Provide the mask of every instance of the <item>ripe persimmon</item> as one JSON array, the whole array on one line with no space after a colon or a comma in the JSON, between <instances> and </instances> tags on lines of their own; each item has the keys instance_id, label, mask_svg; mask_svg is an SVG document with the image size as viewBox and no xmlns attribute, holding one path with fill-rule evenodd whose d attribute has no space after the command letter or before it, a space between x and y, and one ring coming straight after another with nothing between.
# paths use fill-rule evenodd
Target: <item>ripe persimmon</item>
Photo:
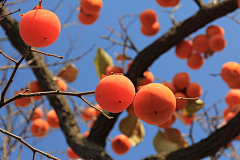
<instances>
[{"instance_id":1,"label":"ripe persimmon","mask_svg":"<svg viewBox=\"0 0 240 160\"><path fill-rule=\"evenodd\" d=\"M137 117L145 122L149 124L155 125L159 125L162 124L168 120L176 109L176 99L173 93L169 88L162 84L156 83L151 83L142 87L137 93L134 100L134 110Z\"/></svg>"},{"instance_id":2,"label":"ripe persimmon","mask_svg":"<svg viewBox=\"0 0 240 160\"><path fill-rule=\"evenodd\" d=\"M129 139L126 135L123 134L115 136L112 140L111 145L112 148L115 153L120 155L124 154L131 148L131 144Z\"/></svg>"},{"instance_id":3,"label":"ripe persimmon","mask_svg":"<svg viewBox=\"0 0 240 160\"><path fill-rule=\"evenodd\" d=\"M106 76L107 75L111 75L111 73L123 73L123 69L117 66L108 66L105 71Z\"/></svg>"},{"instance_id":4,"label":"ripe persimmon","mask_svg":"<svg viewBox=\"0 0 240 160\"><path fill-rule=\"evenodd\" d=\"M230 61L228 62L227 62L224 64L223 65L221 71L221 76L224 81L228 83L234 83L239 81L240 77L240 67L239 63Z\"/></svg>"},{"instance_id":5,"label":"ripe persimmon","mask_svg":"<svg viewBox=\"0 0 240 160\"><path fill-rule=\"evenodd\" d=\"M79 156L73 151L71 147L69 147L67 151L67 153L68 157L74 159L79 158Z\"/></svg>"},{"instance_id":6,"label":"ripe persimmon","mask_svg":"<svg viewBox=\"0 0 240 160\"><path fill-rule=\"evenodd\" d=\"M175 118L176 119L174 115L172 115L166 122L160 125L157 126L161 128L162 128L166 129L164 128L169 128L171 126L173 126L171 125L175 122Z\"/></svg>"},{"instance_id":7,"label":"ripe persimmon","mask_svg":"<svg viewBox=\"0 0 240 160\"><path fill-rule=\"evenodd\" d=\"M208 26L206 30L206 32L207 36L211 36L217 34L225 35L224 34L225 32L223 28L219 26L215 25L210 25L212 26Z\"/></svg>"},{"instance_id":8,"label":"ripe persimmon","mask_svg":"<svg viewBox=\"0 0 240 160\"><path fill-rule=\"evenodd\" d=\"M38 81L33 81L28 85L30 86L28 86L31 93L39 92L43 92L43 90L42 90L40 85ZM42 98L42 96L34 96L36 97L31 97L36 101Z\"/></svg>"},{"instance_id":9,"label":"ripe persimmon","mask_svg":"<svg viewBox=\"0 0 240 160\"><path fill-rule=\"evenodd\" d=\"M44 114L41 108L38 107L37 109L36 107L32 114L31 120L34 120L38 118L42 118L44 115Z\"/></svg>"},{"instance_id":10,"label":"ripe persimmon","mask_svg":"<svg viewBox=\"0 0 240 160\"><path fill-rule=\"evenodd\" d=\"M182 41L178 44L176 45L175 52L178 58L183 59L187 58L193 51L193 43L189 40L184 40Z\"/></svg>"},{"instance_id":11,"label":"ripe persimmon","mask_svg":"<svg viewBox=\"0 0 240 160\"><path fill-rule=\"evenodd\" d=\"M91 15L95 14L100 11L101 7L102 9L103 4L102 0L82 0L80 1L81 11L82 9L84 13Z\"/></svg>"},{"instance_id":12,"label":"ripe persimmon","mask_svg":"<svg viewBox=\"0 0 240 160\"><path fill-rule=\"evenodd\" d=\"M142 11L139 16L140 20L140 21L142 24L142 25L146 26L150 26L154 24L157 20L158 19L157 15L155 11L151 9L145 9L147 10Z\"/></svg>"},{"instance_id":13,"label":"ripe persimmon","mask_svg":"<svg viewBox=\"0 0 240 160\"><path fill-rule=\"evenodd\" d=\"M176 92L176 89L174 85L170 82L164 82L163 84L166 86L174 93Z\"/></svg>"},{"instance_id":14,"label":"ripe persimmon","mask_svg":"<svg viewBox=\"0 0 240 160\"><path fill-rule=\"evenodd\" d=\"M61 28L61 24L59 19L57 15L49 10L41 9L36 8L36 9L29 11L25 14L21 14L22 18L19 25L19 31L20 35L24 42L31 46L36 47L45 47L50 45L56 41L60 33Z\"/></svg>"},{"instance_id":15,"label":"ripe persimmon","mask_svg":"<svg viewBox=\"0 0 240 160\"><path fill-rule=\"evenodd\" d=\"M163 7L172 7L176 6L179 2L181 0L156 0L159 5Z\"/></svg>"},{"instance_id":16,"label":"ripe persimmon","mask_svg":"<svg viewBox=\"0 0 240 160\"><path fill-rule=\"evenodd\" d=\"M154 79L154 74L153 76L152 72L148 71L144 71L143 76L145 77L142 81L141 79L138 85L139 86L148 85L146 84L153 83Z\"/></svg>"},{"instance_id":17,"label":"ripe persimmon","mask_svg":"<svg viewBox=\"0 0 240 160\"><path fill-rule=\"evenodd\" d=\"M34 135L32 136L39 137L44 137L48 132L49 126L48 122L40 118L35 119L32 123L31 128L31 133Z\"/></svg>"},{"instance_id":18,"label":"ripe persimmon","mask_svg":"<svg viewBox=\"0 0 240 160\"><path fill-rule=\"evenodd\" d=\"M78 17L79 21L83 24L86 25L90 25L94 23L98 18L99 16L99 12L98 12L94 14L89 15L91 14L87 14L81 11L80 13L79 11Z\"/></svg>"},{"instance_id":19,"label":"ripe persimmon","mask_svg":"<svg viewBox=\"0 0 240 160\"><path fill-rule=\"evenodd\" d=\"M141 27L141 31L144 35L149 36L155 35L159 30L160 29L160 25L158 21L156 21L153 25L149 26L146 26L142 25Z\"/></svg>"},{"instance_id":20,"label":"ripe persimmon","mask_svg":"<svg viewBox=\"0 0 240 160\"><path fill-rule=\"evenodd\" d=\"M56 79L55 81L60 89L62 91L66 91L67 90L67 86L65 82L61 79Z\"/></svg>"},{"instance_id":21,"label":"ripe persimmon","mask_svg":"<svg viewBox=\"0 0 240 160\"><path fill-rule=\"evenodd\" d=\"M240 90L238 89L230 89L226 95L225 98L225 100L229 107L230 108L234 107L240 104Z\"/></svg>"},{"instance_id":22,"label":"ripe persimmon","mask_svg":"<svg viewBox=\"0 0 240 160\"><path fill-rule=\"evenodd\" d=\"M18 107L26 107L30 105L31 103L31 98L29 97L25 97L27 98L23 98L15 100L14 99L14 104ZM22 89L18 91L13 95L15 96L19 94L19 93L23 93L25 90ZM28 91L24 93L30 93Z\"/></svg>"},{"instance_id":23,"label":"ripe persimmon","mask_svg":"<svg viewBox=\"0 0 240 160\"><path fill-rule=\"evenodd\" d=\"M237 80L239 81L234 82L236 81L232 82L227 82L227 85L232 89L236 89L240 88L240 79Z\"/></svg>"},{"instance_id":24,"label":"ripe persimmon","mask_svg":"<svg viewBox=\"0 0 240 160\"><path fill-rule=\"evenodd\" d=\"M202 94L202 89L201 85L197 84L199 83L193 82L189 84L186 89L186 94L189 98L193 98L200 97Z\"/></svg>"},{"instance_id":25,"label":"ripe persimmon","mask_svg":"<svg viewBox=\"0 0 240 160\"><path fill-rule=\"evenodd\" d=\"M192 53L188 58L187 56L187 63L188 67L194 70L196 70L200 68L203 64L204 63L204 59L200 54L196 53Z\"/></svg>"},{"instance_id":26,"label":"ripe persimmon","mask_svg":"<svg viewBox=\"0 0 240 160\"><path fill-rule=\"evenodd\" d=\"M132 82L126 76L122 75L110 75L105 77L98 83L98 84L95 90L95 98L98 104L105 110L114 113L118 113L126 109L132 102L134 98L135 94L135 88Z\"/></svg>"},{"instance_id":27,"label":"ripe persimmon","mask_svg":"<svg viewBox=\"0 0 240 160\"><path fill-rule=\"evenodd\" d=\"M92 118L97 116L97 112L100 112L95 109L91 107L88 107L84 109L84 113L83 111L81 115L82 119L84 119L86 121L94 119Z\"/></svg>"},{"instance_id":28,"label":"ripe persimmon","mask_svg":"<svg viewBox=\"0 0 240 160\"><path fill-rule=\"evenodd\" d=\"M49 111L48 112L46 116L47 119L47 123L48 122L50 127L55 128L56 128L56 129L60 127L58 126L60 126L58 117L54 109Z\"/></svg>"},{"instance_id":29,"label":"ripe persimmon","mask_svg":"<svg viewBox=\"0 0 240 160\"><path fill-rule=\"evenodd\" d=\"M221 34L217 34L213 35L209 38L208 43L209 48L213 51L220 51L224 49L226 45L226 42L224 38Z\"/></svg>"},{"instance_id":30,"label":"ripe persimmon","mask_svg":"<svg viewBox=\"0 0 240 160\"><path fill-rule=\"evenodd\" d=\"M209 49L208 44L208 37L205 35L200 35L196 36L193 40L193 47L196 51L200 53L204 53Z\"/></svg>"},{"instance_id":31,"label":"ripe persimmon","mask_svg":"<svg viewBox=\"0 0 240 160\"><path fill-rule=\"evenodd\" d=\"M187 106L188 101L186 100L176 99L176 110L181 110ZM187 97L184 93L180 92L176 92L174 95L176 96L174 97L181 97L186 98Z\"/></svg>"},{"instance_id":32,"label":"ripe persimmon","mask_svg":"<svg viewBox=\"0 0 240 160\"><path fill-rule=\"evenodd\" d=\"M190 81L190 75L189 77L188 73L184 72L179 72L181 73L177 73L173 78L172 82L174 86L175 86L177 90L181 90L185 88L189 85Z\"/></svg>"}]
</instances>

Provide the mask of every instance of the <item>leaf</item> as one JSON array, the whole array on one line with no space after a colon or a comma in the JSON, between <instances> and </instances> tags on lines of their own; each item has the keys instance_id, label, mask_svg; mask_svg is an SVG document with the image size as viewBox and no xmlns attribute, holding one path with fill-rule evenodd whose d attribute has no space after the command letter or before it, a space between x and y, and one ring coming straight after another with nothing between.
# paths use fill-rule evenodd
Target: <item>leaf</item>
<instances>
[{"instance_id":1,"label":"leaf","mask_svg":"<svg viewBox=\"0 0 240 160\"><path fill-rule=\"evenodd\" d=\"M192 117L193 114L197 112L197 111L205 106L205 104L202 100L198 99L200 100L192 101L189 100L187 106L182 110L183 114L187 116L188 117Z\"/></svg>"},{"instance_id":2,"label":"leaf","mask_svg":"<svg viewBox=\"0 0 240 160\"><path fill-rule=\"evenodd\" d=\"M131 144L134 147L138 145L143 139L143 138L145 135L145 130L143 125L135 115L128 115L126 118L122 119L119 125L119 127L120 131L128 137L129 137Z\"/></svg>"},{"instance_id":3,"label":"leaf","mask_svg":"<svg viewBox=\"0 0 240 160\"><path fill-rule=\"evenodd\" d=\"M171 152L177 150L178 150L178 146L177 143L172 142L166 139L161 131L159 129L159 131L155 137L153 141L153 143L155 150L159 153L163 152L161 151L166 151Z\"/></svg>"},{"instance_id":4,"label":"leaf","mask_svg":"<svg viewBox=\"0 0 240 160\"><path fill-rule=\"evenodd\" d=\"M156 151L159 153L163 151L165 151L170 152L175 151L179 149L187 147L188 145L187 141L182 137L180 131L174 128L167 128L164 133L159 130L159 131L155 137L153 143Z\"/></svg>"},{"instance_id":5,"label":"leaf","mask_svg":"<svg viewBox=\"0 0 240 160\"><path fill-rule=\"evenodd\" d=\"M120 54L114 59L117 60L131 60L131 57L126 56L126 54Z\"/></svg>"},{"instance_id":6,"label":"leaf","mask_svg":"<svg viewBox=\"0 0 240 160\"><path fill-rule=\"evenodd\" d=\"M105 74L105 71L108 66L111 65L113 66L113 61L110 55L107 54L102 48L98 47L95 59L94 58L94 63L97 74L97 75L100 79L101 74Z\"/></svg>"},{"instance_id":7,"label":"leaf","mask_svg":"<svg viewBox=\"0 0 240 160\"><path fill-rule=\"evenodd\" d=\"M174 111L173 115L180 120L183 124L188 125L192 124L193 120L193 119L195 116L195 115L194 113L192 117L188 117L185 115L184 114L182 111L181 114L176 111Z\"/></svg>"},{"instance_id":8,"label":"leaf","mask_svg":"<svg viewBox=\"0 0 240 160\"><path fill-rule=\"evenodd\" d=\"M73 82L76 78L78 74L79 71L73 63L69 63L62 67L57 75L57 77L59 77L63 79L68 83L69 83Z\"/></svg>"}]
</instances>

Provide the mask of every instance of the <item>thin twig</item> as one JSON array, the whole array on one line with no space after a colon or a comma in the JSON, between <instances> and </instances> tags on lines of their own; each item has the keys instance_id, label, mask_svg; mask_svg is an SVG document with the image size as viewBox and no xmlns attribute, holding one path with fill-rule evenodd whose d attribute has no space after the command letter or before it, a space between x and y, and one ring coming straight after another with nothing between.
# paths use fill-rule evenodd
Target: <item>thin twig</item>
<instances>
[{"instance_id":1,"label":"thin twig","mask_svg":"<svg viewBox=\"0 0 240 160\"><path fill-rule=\"evenodd\" d=\"M53 156L49 154L39 150L33 147L22 139L22 138L11 133L7 131L0 128L0 130L2 133L12 137L16 139L25 145L33 151L33 153L37 152L47 157L48 158L50 158L54 160L61 160L59 159L58 158Z\"/></svg>"},{"instance_id":2,"label":"thin twig","mask_svg":"<svg viewBox=\"0 0 240 160\"><path fill-rule=\"evenodd\" d=\"M13 77L14 77L16 72L18 68L21 63L30 52L31 48L31 45L26 52L18 62L17 62L15 67L7 83L7 84L3 90L1 96L1 103L4 102L5 96L6 93L10 85L13 81Z\"/></svg>"},{"instance_id":3,"label":"thin twig","mask_svg":"<svg viewBox=\"0 0 240 160\"><path fill-rule=\"evenodd\" d=\"M1 54L5 57L12 61L13 61L16 65L17 61L11 58L2 52L2 50L0 50L0 54Z\"/></svg>"},{"instance_id":4,"label":"thin twig","mask_svg":"<svg viewBox=\"0 0 240 160\"><path fill-rule=\"evenodd\" d=\"M7 16L20 11L21 9L19 7L19 9L13 12L11 12L5 15L1 16L0 17L1 18L5 18ZM2 5L0 8L1 10Z\"/></svg>"},{"instance_id":5,"label":"thin twig","mask_svg":"<svg viewBox=\"0 0 240 160\"><path fill-rule=\"evenodd\" d=\"M49 56L57 57L58 58L63 59L64 57L63 56L59 56L52 54L40 51L35 49L31 49L31 51L32 51L43 54Z\"/></svg>"}]
</instances>

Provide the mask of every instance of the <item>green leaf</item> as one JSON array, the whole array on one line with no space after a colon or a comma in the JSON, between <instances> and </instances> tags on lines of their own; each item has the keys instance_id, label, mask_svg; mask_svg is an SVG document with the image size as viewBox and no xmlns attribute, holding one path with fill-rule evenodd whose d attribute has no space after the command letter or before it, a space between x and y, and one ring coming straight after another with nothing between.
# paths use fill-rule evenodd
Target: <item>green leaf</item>
<instances>
[{"instance_id":1,"label":"green leaf","mask_svg":"<svg viewBox=\"0 0 240 160\"><path fill-rule=\"evenodd\" d=\"M197 111L205 106L205 104L202 100L198 99L200 100L192 101L189 100L187 106L182 110L183 114L187 116L188 117L192 117L193 114L197 112Z\"/></svg>"},{"instance_id":2,"label":"green leaf","mask_svg":"<svg viewBox=\"0 0 240 160\"><path fill-rule=\"evenodd\" d=\"M107 67L111 65L112 67L113 65L113 61L111 56L110 55L109 56L107 52L100 47L98 47L95 59L94 60L94 64L97 74L97 75L100 79L101 74L105 74L105 71Z\"/></svg>"},{"instance_id":3,"label":"green leaf","mask_svg":"<svg viewBox=\"0 0 240 160\"><path fill-rule=\"evenodd\" d=\"M119 125L119 127L120 131L128 137L129 137L131 144L133 147L137 146L141 141L142 143L143 138L145 135L145 130L143 125L135 115L128 115L126 118L122 119Z\"/></svg>"},{"instance_id":4,"label":"green leaf","mask_svg":"<svg viewBox=\"0 0 240 160\"><path fill-rule=\"evenodd\" d=\"M178 129L172 128L167 128L164 133L159 130L159 131L155 137L153 141L154 146L156 151L159 153L164 151L171 152L175 151L179 149L187 147L188 145L187 141L181 136L181 134Z\"/></svg>"}]
</instances>

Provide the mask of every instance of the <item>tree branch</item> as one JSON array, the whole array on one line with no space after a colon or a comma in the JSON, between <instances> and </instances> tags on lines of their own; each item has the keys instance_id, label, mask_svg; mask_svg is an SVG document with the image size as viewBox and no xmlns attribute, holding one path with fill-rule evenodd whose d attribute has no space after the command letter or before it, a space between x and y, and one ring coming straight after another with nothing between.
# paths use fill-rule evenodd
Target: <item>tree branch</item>
<instances>
[{"instance_id":1,"label":"tree branch","mask_svg":"<svg viewBox=\"0 0 240 160\"><path fill-rule=\"evenodd\" d=\"M99 146L94 143L89 141L82 136L79 129L77 122L71 109L70 108L65 96L59 95L51 95L47 96L51 106L55 109L59 119L61 129L63 132L70 147L80 156L85 159L103 159L110 160L112 159L106 152L103 147ZM7 16L7 17L0 21L0 25L1 25L13 46L23 55L26 51L29 46L24 43L20 36L19 31L19 22L15 21L11 16ZM44 91L54 91L59 89L57 85L53 79L53 75L47 67L40 68L32 68L35 75L38 80L41 87ZM30 52L26 58L27 61L33 59L35 61L29 65L37 66L47 66L42 58L40 54L34 52ZM0 16L7 13L4 7L0 11Z\"/></svg>"}]
</instances>

